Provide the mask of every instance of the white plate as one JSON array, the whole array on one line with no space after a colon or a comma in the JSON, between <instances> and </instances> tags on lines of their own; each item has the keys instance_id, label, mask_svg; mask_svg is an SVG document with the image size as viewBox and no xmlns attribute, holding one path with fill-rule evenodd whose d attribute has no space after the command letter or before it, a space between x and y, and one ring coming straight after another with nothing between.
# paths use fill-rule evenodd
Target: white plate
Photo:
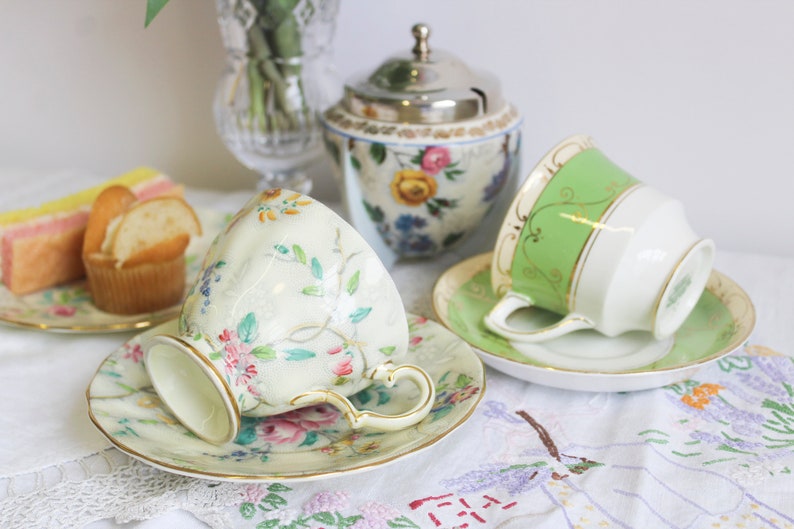
<instances>
[{"instance_id":1,"label":"white plate","mask_svg":"<svg viewBox=\"0 0 794 529\"><path fill-rule=\"evenodd\" d=\"M235 441L218 447L201 440L184 428L164 406L153 389L142 362L141 337L153 332L175 332L176 322L172 321L138 335L110 355L99 368L87 391L89 416L98 429L119 449L144 462L164 470L189 476L218 480L250 481L318 478L371 469L418 452L436 443L468 419L481 399L485 388L484 366L470 346L439 324L425 318L409 314L410 346L405 362L422 366L434 381L437 394L435 404L428 416L415 426L395 432L353 431L338 411L328 404L267 418L244 418L243 429ZM354 396L352 401L362 408L388 414L396 413L413 405L417 391L412 383L388 389L381 385L372 387Z\"/></svg>"},{"instance_id":2,"label":"white plate","mask_svg":"<svg viewBox=\"0 0 794 529\"><path fill-rule=\"evenodd\" d=\"M79 280L68 284L50 288L23 296L15 296L0 282L0 322L22 327L57 332L94 333L114 332L145 328L171 319L178 315L181 304L154 312L131 315L121 315L108 313L100 310L94 305L85 280ZM201 267L204 256L216 234L226 225L229 216L213 210L195 210L202 224L202 235L191 240L186 252L187 280L186 288L190 288Z\"/></svg>"},{"instance_id":3,"label":"white plate","mask_svg":"<svg viewBox=\"0 0 794 529\"><path fill-rule=\"evenodd\" d=\"M460 262L443 273L436 282L433 293L433 306L439 321L472 345L486 364L515 377L539 384L568 389L594 391L632 391L668 385L688 378L705 365L729 354L742 345L749 336L755 324L755 310L749 297L736 283L717 271L712 272L705 291L692 313L674 336L671 343L656 342L646 333L631 333L611 339L593 331L578 331L544 344L514 344L486 329L481 319L498 302L490 283L491 253L477 255ZM555 316L539 309L529 309L518 317L518 325L539 327Z\"/></svg>"}]
</instances>

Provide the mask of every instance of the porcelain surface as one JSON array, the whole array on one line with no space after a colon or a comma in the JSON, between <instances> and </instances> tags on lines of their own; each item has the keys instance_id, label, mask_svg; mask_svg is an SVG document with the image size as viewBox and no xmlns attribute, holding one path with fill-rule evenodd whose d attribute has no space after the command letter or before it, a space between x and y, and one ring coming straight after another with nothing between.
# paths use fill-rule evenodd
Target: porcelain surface
<instances>
[{"instance_id":1,"label":"porcelain surface","mask_svg":"<svg viewBox=\"0 0 794 529\"><path fill-rule=\"evenodd\" d=\"M0 283L0 322L16 326L56 332L93 333L119 332L149 327L173 318L179 313L181 304L151 313L128 315L111 314L100 310L94 305L85 280L81 280L67 284L50 288L24 296L16 296ZM202 260L214 237L226 224L230 216L212 210L196 209L202 225L202 235L191 240L186 252L187 280L186 292L201 268Z\"/></svg>"},{"instance_id":2,"label":"porcelain surface","mask_svg":"<svg viewBox=\"0 0 794 529\"><path fill-rule=\"evenodd\" d=\"M515 180L520 164L521 117L511 105L495 115L466 122L428 125L388 123L352 115L337 105L324 114L325 143L346 206L355 227L365 233L371 231L396 255L408 257L428 257L453 247L476 229L508 182Z\"/></svg>"},{"instance_id":3,"label":"porcelain surface","mask_svg":"<svg viewBox=\"0 0 794 529\"><path fill-rule=\"evenodd\" d=\"M483 323L483 316L499 301L491 286L491 253L486 253L464 260L442 274L434 287L433 305L439 321L472 345L487 364L512 376L535 383L567 389L593 391L629 391L665 386L688 378L703 366L727 355L741 346L750 334L755 324L755 309L749 297L735 282L717 271L712 271L706 289L691 314L671 339L671 343L654 341L647 333L636 333L610 338L591 331L578 331L566 337L546 343L529 345L513 343L487 330ZM545 325L559 316L539 309L527 309L516 325Z\"/></svg>"},{"instance_id":4,"label":"porcelain surface","mask_svg":"<svg viewBox=\"0 0 794 529\"><path fill-rule=\"evenodd\" d=\"M352 430L336 409L328 405L318 405L267 418L246 418L242 429L235 441L219 446L202 441L180 424L154 391L143 363L142 340L154 333L175 333L178 324L172 321L136 336L111 353L99 367L87 390L89 416L96 427L118 448L141 461L170 472L196 477L217 480L251 481L316 479L372 469L426 449L463 424L474 411L485 390L484 366L468 344L439 324L424 317L407 314L410 333L409 349L405 361L422 366L432 378L437 393L431 413L415 426L395 432L382 432L365 429ZM399 384L390 389L377 385L355 395L352 400L361 407L384 413L392 413L410 404L411 384Z\"/></svg>"},{"instance_id":5,"label":"porcelain surface","mask_svg":"<svg viewBox=\"0 0 794 529\"><path fill-rule=\"evenodd\" d=\"M413 377L417 384L416 401L424 405L414 413L402 409L405 422L420 420L432 402L432 386L420 369L390 367L408 354L408 328L401 297L393 280L375 252L347 222L322 203L306 195L284 189L270 189L254 195L212 243L201 272L182 308L177 336L154 337L143 345L149 374L158 393L183 421L206 439L222 442L232 439L239 428L239 416L269 416L317 402L334 403L350 412L349 419L356 420L357 412L344 398L389 377ZM392 416L384 428L397 427L404 419ZM191 376L177 375L193 369Z\"/></svg>"},{"instance_id":6,"label":"porcelain surface","mask_svg":"<svg viewBox=\"0 0 794 529\"><path fill-rule=\"evenodd\" d=\"M549 153L532 172L509 208L495 246L492 288L505 296L486 317L486 325L493 331L513 341L537 342L549 340L579 329L594 329L610 337L630 331L650 331L658 340L671 336L693 308L703 290L711 270L714 252L714 242L697 236L688 224L680 202L639 181L615 164L596 148L589 137L578 135L564 140ZM528 332L518 330L507 321L514 311L527 306L535 306L566 316L554 325Z\"/></svg>"}]
</instances>

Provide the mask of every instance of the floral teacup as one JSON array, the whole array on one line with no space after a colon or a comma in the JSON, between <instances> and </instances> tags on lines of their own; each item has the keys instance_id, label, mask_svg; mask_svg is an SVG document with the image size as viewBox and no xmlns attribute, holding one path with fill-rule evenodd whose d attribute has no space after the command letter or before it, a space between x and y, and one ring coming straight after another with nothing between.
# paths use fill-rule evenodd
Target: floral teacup
<instances>
[{"instance_id":1,"label":"floral teacup","mask_svg":"<svg viewBox=\"0 0 794 529\"><path fill-rule=\"evenodd\" d=\"M420 367L398 363L407 354L409 337L406 315L398 291L378 256L352 227L326 206L300 193L272 188L253 197L214 241L204 261L201 273L182 307L178 335L156 335L144 342L145 364L156 392L185 426L203 439L218 444L233 440L240 430L242 416L269 416L320 403L329 403L340 409L353 428L400 429L417 423L428 414L435 396L431 380ZM385 416L358 410L346 398L379 380L390 386L403 377L418 386L416 407L399 415Z\"/></svg>"}]
</instances>

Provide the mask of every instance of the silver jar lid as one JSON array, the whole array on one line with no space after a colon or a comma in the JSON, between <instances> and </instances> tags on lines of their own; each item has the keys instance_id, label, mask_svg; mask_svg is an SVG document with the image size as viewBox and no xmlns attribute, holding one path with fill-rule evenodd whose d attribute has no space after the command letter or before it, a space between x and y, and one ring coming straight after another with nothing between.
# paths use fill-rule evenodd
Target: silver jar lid
<instances>
[{"instance_id":1,"label":"silver jar lid","mask_svg":"<svg viewBox=\"0 0 794 529\"><path fill-rule=\"evenodd\" d=\"M356 115L387 122L419 123L431 124L455 122L484 116L499 111L504 106L498 80L489 74L474 72L455 56L440 50L431 50L428 44L429 28L423 24L417 24L412 28L415 44L410 55L397 56L386 61L371 74L352 80L345 85L343 104L347 111Z\"/></svg>"}]
</instances>

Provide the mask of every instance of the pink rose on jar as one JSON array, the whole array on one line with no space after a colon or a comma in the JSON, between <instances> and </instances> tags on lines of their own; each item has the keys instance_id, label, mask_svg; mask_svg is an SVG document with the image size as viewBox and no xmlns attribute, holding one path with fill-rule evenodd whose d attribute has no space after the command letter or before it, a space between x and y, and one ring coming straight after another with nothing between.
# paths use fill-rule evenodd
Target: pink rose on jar
<instances>
[{"instance_id":1,"label":"pink rose on jar","mask_svg":"<svg viewBox=\"0 0 794 529\"><path fill-rule=\"evenodd\" d=\"M449 149L445 147L432 146L427 148L425 151L421 161L421 167L423 171L429 175L435 175L445 167L450 164L451 160Z\"/></svg>"}]
</instances>

